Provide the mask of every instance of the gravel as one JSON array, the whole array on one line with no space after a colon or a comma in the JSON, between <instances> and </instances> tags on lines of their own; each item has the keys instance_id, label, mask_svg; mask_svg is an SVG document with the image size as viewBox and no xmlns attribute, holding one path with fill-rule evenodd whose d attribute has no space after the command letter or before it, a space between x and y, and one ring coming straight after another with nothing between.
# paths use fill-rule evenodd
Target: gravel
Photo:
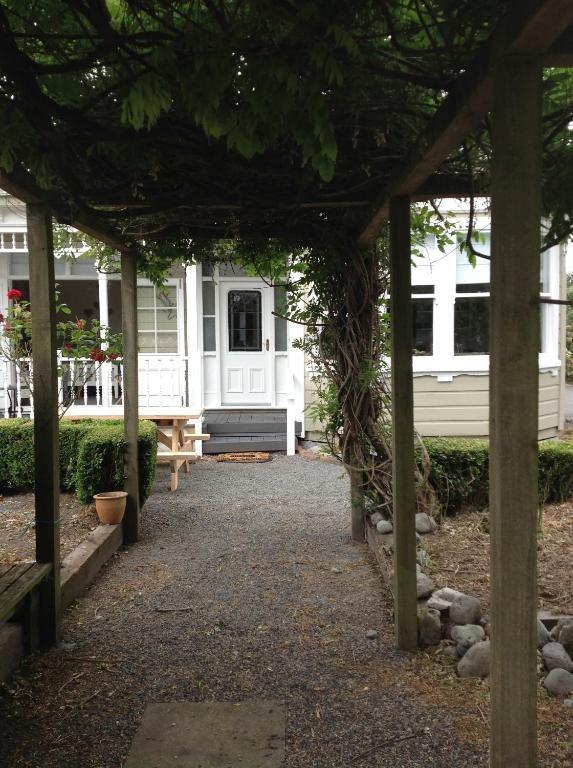
<instances>
[{"instance_id":1,"label":"gravel","mask_svg":"<svg viewBox=\"0 0 573 768\"><path fill-rule=\"evenodd\" d=\"M280 455L267 464L238 465L204 460L192 466L188 475L180 474L180 489L174 493L167 492L168 473L161 468L153 494L145 508L141 542L113 558L89 591L64 617L61 646L27 661L18 677L0 691L0 764L17 768L121 768L147 702L277 698L287 703L286 768L346 768L350 766L486 766L487 753L462 740L457 730L456 712L430 703L399 679L405 657L394 649L391 603L365 546L349 541L348 484L339 465ZM375 627L379 634L375 644L365 636Z\"/></svg>"}]
</instances>

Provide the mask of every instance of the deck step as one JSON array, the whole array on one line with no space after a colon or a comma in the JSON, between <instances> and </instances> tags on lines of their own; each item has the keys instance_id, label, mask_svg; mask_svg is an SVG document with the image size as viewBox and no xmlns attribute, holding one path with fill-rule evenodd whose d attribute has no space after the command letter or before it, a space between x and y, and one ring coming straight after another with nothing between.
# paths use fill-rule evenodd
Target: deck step
<instances>
[{"instance_id":1,"label":"deck step","mask_svg":"<svg viewBox=\"0 0 573 768\"><path fill-rule=\"evenodd\" d=\"M235 422L214 422L209 420L205 420L204 425L205 430L212 436L216 435L239 434L248 435L253 434L286 432L287 428L286 417L279 420L267 420L263 421L259 420Z\"/></svg>"},{"instance_id":2,"label":"deck step","mask_svg":"<svg viewBox=\"0 0 573 768\"><path fill-rule=\"evenodd\" d=\"M229 453L250 451L286 451L287 447L287 441L286 432L275 433L265 432L253 434L212 434L211 440L203 444L203 453L208 454Z\"/></svg>"}]
</instances>

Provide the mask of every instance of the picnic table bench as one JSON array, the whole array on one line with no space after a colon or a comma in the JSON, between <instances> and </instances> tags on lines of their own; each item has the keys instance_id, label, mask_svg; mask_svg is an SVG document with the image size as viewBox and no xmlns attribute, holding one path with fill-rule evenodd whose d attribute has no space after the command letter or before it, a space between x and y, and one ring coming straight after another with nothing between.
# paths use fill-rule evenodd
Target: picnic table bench
<instances>
[{"instance_id":1,"label":"picnic table bench","mask_svg":"<svg viewBox=\"0 0 573 768\"><path fill-rule=\"evenodd\" d=\"M26 562L15 564L0 564L0 623L8 620L17 615L23 625L26 650L31 651L36 650L40 645L41 616L40 611L40 592L41 586L51 573L52 565L48 563Z\"/></svg>"},{"instance_id":2,"label":"picnic table bench","mask_svg":"<svg viewBox=\"0 0 573 768\"><path fill-rule=\"evenodd\" d=\"M157 434L159 443L170 450L157 452L157 463L170 463L170 490L175 491L178 486L178 473L181 467L186 474L189 470L189 461L198 457L195 447L195 442L208 440L211 436L197 431L204 411L195 412L183 406L179 407L161 406L157 407L139 407L139 418L153 421L157 426ZM123 418L123 412L120 406L98 407L89 410L85 408L77 409L73 407L64 415L64 419L70 420ZM194 422L194 432L185 431L189 422Z\"/></svg>"}]
</instances>

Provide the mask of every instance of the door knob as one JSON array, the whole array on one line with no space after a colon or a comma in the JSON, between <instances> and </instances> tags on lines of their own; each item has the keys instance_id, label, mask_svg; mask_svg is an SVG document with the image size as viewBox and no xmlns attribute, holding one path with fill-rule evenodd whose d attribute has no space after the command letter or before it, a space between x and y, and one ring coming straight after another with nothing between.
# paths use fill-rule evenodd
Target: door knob
<instances>
[{"instance_id":1,"label":"door knob","mask_svg":"<svg viewBox=\"0 0 573 768\"><path fill-rule=\"evenodd\" d=\"M265 342L266 351L269 351L270 347L269 341L268 337Z\"/></svg>"}]
</instances>

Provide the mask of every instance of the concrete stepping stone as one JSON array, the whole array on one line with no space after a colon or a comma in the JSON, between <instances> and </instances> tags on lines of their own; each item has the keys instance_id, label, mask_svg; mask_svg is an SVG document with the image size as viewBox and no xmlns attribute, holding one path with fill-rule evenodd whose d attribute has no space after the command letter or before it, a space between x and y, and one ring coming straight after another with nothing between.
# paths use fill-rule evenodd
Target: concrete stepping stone
<instances>
[{"instance_id":1,"label":"concrete stepping stone","mask_svg":"<svg viewBox=\"0 0 573 768\"><path fill-rule=\"evenodd\" d=\"M270 700L235 702L186 702L149 704L145 710L142 722L133 740L125 768L280 768L284 760L285 740L285 709L283 704Z\"/></svg>"}]
</instances>

